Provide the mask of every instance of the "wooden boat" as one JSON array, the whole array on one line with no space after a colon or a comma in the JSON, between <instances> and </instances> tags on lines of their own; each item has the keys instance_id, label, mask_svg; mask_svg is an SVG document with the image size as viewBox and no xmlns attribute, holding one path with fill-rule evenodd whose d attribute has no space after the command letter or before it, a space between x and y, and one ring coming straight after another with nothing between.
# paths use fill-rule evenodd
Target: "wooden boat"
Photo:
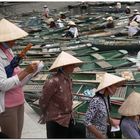
<instances>
[{"instance_id":1,"label":"wooden boat","mask_svg":"<svg viewBox=\"0 0 140 140\"><path fill-rule=\"evenodd\" d=\"M93 62L89 62L85 63L81 66L80 67L81 71L85 71L100 70L107 70L105 71L112 70L116 70L114 69L128 66L131 66L135 64L135 62L134 62L128 58L124 59L121 59L117 58L119 59L105 60L98 60Z\"/></svg>"},{"instance_id":2,"label":"wooden boat","mask_svg":"<svg viewBox=\"0 0 140 140\"><path fill-rule=\"evenodd\" d=\"M111 115L113 118L120 119L121 117L119 113L118 114L118 110L120 106L125 100L132 92L133 91L135 91L140 93L140 89L138 84L137 86L135 85L134 87L130 85L129 86L125 86L121 87L116 91L115 96L114 94L111 98ZM83 121L85 113L89 105L89 101L83 101L83 103L76 107L75 110L77 112L77 116L76 116L78 120Z\"/></svg>"},{"instance_id":3,"label":"wooden boat","mask_svg":"<svg viewBox=\"0 0 140 140\"><path fill-rule=\"evenodd\" d=\"M87 55L85 55L77 58L81 59L79 60L88 61L103 60L108 60L117 58L121 58L127 55L129 53L125 50L114 50L110 51L100 51L95 53L91 53L91 52Z\"/></svg>"},{"instance_id":4,"label":"wooden boat","mask_svg":"<svg viewBox=\"0 0 140 140\"><path fill-rule=\"evenodd\" d=\"M103 39L93 39L92 44L94 46L98 48L102 51L103 50L119 50L120 48L128 51L133 51L131 52L136 51L140 50L139 49L139 40L134 39L124 40L117 40L112 38L112 40L110 39L111 40Z\"/></svg>"}]
</instances>

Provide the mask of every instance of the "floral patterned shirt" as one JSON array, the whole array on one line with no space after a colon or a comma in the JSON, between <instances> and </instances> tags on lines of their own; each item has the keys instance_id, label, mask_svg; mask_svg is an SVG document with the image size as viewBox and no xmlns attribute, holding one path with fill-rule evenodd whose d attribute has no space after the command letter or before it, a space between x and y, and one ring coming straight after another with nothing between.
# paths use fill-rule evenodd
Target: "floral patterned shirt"
<instances>
[{"instance_id":1,"label":"floral patterned shirt","mask_svg":"<svg viewBox=\"0 0 140 140\"><path fill-rule=\"evenodd\" d=\"M47 80L46 81L43 88L43 92L42 96L41 96L39 101L40 107L42 111L42 112L45 116L47 121L54 121L65 127L68 127L70 120L72 116L72 103L73 105L72 98L72 82L70 78L66 76L62 73L58 73L54 75L49 79Z\"/></svg>"},{"instance_id":2,"label":"floral patterned shirt","mask_svg":"<svg viewBox=\"0 0 140 140\"><path fill-rule=\"evenodd\" d=\"M107 111L105 104L102 98L103 97L95 96L90 102L88 109L86 113L85 120L85 125L87 126L94 125L98 130L102 132L102 134L106 136L107 128L107 122L108 118ZM86 129L86 137L89 138L96 138L94 134L88 131L88 129ZM104 96L107 106L108 106L107 98L105 97Z\"/></svg>"}]
</instances>

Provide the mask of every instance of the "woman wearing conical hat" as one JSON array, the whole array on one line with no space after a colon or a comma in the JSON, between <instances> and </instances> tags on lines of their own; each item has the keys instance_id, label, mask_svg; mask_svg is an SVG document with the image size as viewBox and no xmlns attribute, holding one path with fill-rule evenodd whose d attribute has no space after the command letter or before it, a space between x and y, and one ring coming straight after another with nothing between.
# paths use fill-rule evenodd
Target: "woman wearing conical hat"
<instances>
[{"instance_id":1,"label":"woman wearing conical hat","mask_svg":"<svg viewBox=\"0 0 140 140\"><path fill-rule=\"evenodd\" d=\"M43 6L44 10L44 15L47 19L49 16L49 9L47 5L45 5Z\"/></svg>"},{"instance_id":2,"label":"woman wearing conical hat","mask_svg":"<svg viewBox=\"0 0 140 140\"><path fill-rule=\"evenodd\" d=\"M66 37L77 38L79 34L78 33L78 29L74 21L70 21L68 22L69 28L67 32L66 32L64 36Z\"/></svg>"},{"instance_id":3,"label":"woman wearing conical hat","mask_svg":"<svg viewBox=\"0 0 140 140\"><path fill-rule=\"evenodd\" d=\"M70 76L76 66L83 63L81 61L73 56L63 51L62 51L56 59L50 68L49 71L54 72L54 74L50 77L52 78L47 79L44 85L43 89L43 93L39 101L40 107L42 112L41 123L46 123L47 129L47 138L71 138L70 131L71 128L72 130L73 122L73 118L72 103L73 105L72 99L73 101L72 92L72 82Z\"/></svg>"},{"instance_id":4,"label":"woman wearing conical hat","mask_svg":"<svg viewBox=\"0 0 140 140\"><path fill-rule=\"evenodd\" d=\"M131 12L131 10L129 6L126 6L125 11L126 14L130 14Z\"/></svg>"},{"instance_id":5,"label":"woman wearing conical hat","mask_svg":"<svg viewBox=\"0 0 140 140\"><path fill-rule=\"evenodd\" d=\"M135 92L133 92L129 95L125 101L121 106L118 111L119 111L119 112L122 116L120 124L121 128L122 136L123 134L124 138L131 139L140 139L140 117L139 119L140 113L140 93L138 93L134 91Z\"/></svg>"},{"instance_id":6,"label":"woman wearing conical hat","mask_svg":"<svg viewBox=\"0 0 140 140\"><path fill-rule=\"evenodd\" d=\"M114 28L115 26L115 24L113 20L112 16L111 16L106 19L107 21L107 25L106 23L105 28Z\"/></svg>"},{"instance_id":7,"label":"woman wearing conical hat","mask_svg":"<svg viewBox=\"0 0 140 140\"><path fill-rule=\"evenodd\" d=\"M129 26L128 27L128 36L131 37L136 36L140 34L140 29L139 24L135 21L131 21Z\"/></svg>"},{"instance_id":8,"label":"woman wearing conical hat","mask_svg":"<svg viewBox=\"0 0 140 140\"><path fill-rule=\"evenodd\" d=\"M122 85L125 80L124 78L113 75L114 74L105 73L96 91L96 95L91 99L88 109L85 116L86 133L86 137L89 138L100 139L105 138L103 139L107 138L107 124L109 123L114 126L118 125L116 124L115 124L111 118L109 116L110 106L110 102L109 97L116 93L115 92L118 86Z\"/></svg>"},{"instance_id":9,"label":"woman wearing conical hat","mask_svg":"<svg viewBox=\"0 0 140 140\"><path fill-rule=\"evenodd\" d=\"M28 35L25 31L21 29L14 24L5 19L1 19L3 20L0 20L0 125L2 133L6 134L9 138L14 138L12 139L21 138L21 134L23 126L24 114L24 94L22 89L23 79L26 84L26 82L31 74L37 70L37 64L35 63L29 65L23 70L20 69L18 65L20 60L19 57L13 55L12 48L15 44L15 41Z\"/></svg>"}]
</instances>

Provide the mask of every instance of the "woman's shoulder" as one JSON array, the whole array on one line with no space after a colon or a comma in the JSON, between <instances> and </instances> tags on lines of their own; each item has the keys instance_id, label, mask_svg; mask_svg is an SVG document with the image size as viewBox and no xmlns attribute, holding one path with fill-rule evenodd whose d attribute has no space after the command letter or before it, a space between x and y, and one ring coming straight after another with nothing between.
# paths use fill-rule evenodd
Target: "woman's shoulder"
<instances>
[{"instance_id":1,"label":"woman's shoulder","mask_svg":"<svg viewBox=\"0 0 140 140\"><path fill-rule=\"evenodd\" d=\"M92 103L97 103L101 101L99 96L94 96L91 100Z\"/></svg>"},{"instance_id":2,"label":"woman's shoulder","mask_svg":"<svg viewBox=\"0 0 140 140\"><path fill-rule=\"evenodd\" d=\"M56 74L48 74L46 81L46 82L53 83L60 81L59 80L59 76Z\"/></svg>"}]
</instances>

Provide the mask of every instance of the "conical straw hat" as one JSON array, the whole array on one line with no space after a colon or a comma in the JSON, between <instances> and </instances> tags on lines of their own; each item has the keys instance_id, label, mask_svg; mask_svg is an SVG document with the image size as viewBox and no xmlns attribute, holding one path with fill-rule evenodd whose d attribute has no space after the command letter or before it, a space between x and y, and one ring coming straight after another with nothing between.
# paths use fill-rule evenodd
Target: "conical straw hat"
<instances>
[{"instance_id":1,"label":"conical straw hat","mask_svg":"<svg viewBox=\"0 0 140 140\"><path fill-rule=\"evenodd\" d=\"M106 20L108 21L109 20L113 21L113 18L112 17L108 17Z\"/></svg>"},{"instance_id":2,"label":"conical straw hat","mask_svg":"<svg viewBox=\"0 0 140 140\"><path fill-rule=\"evenodd\" d=\"M54 22L54 19L53 18L49 18L46 22L49 24L52 22Z\"/></svg>"},{"instance_id":3,"label":"conical straw hat","mask_svg":"<svg viewBox=\"0 0 140 140\"><path fill-rule=\"evenodd\" d=\"M122 116L131 116L140 115L140 93L134 92L132 92L127 98L123 104L121 106L118 111Z\"/></svg>"},{"instance_id":4,"label":"conical straw hat","mask_svg":"<svg viewBox=\"0 0 140 140\"><path fill-rule=\"evenodd\" d=\"M130 24L130 26L134 27L138 27L138 23L134 21L133 20Z\"/></svg>"},{"instance_id":5,"label":"conical straw hat","mask_svg":"<svg viewBox=\"0 0 140 140\"><path fill-rule=\"evenodd\" d=\"M18 39L24 37L28 35L29 34L14 24L5 19L1 19L3 20L0 20L0 42L5 42Z\"/></svg>"},{"instance_id":6,"label":"conical straw hat","mask_svg":"<svg viewBox=\"0 0 140 140\"><path fill-rule=\"evenodd\" d=\"M136 9L134 9L133 12L138 12L138 10Z\"/></svg>"},{"instance_id":7,"label":"conical straw hat","mask_svg":"<svg viewBox=\"0 0 140 140\"><path fill-rule=\"evenodd\" d=\"M56 59L50 68L49 71L54 71L58 68L64 66L74 64L82 64L83 62L75 57L63 51L62 51Z\"/></svg>"},{"instance_id":8,"label":"conical straw hat","mask_svg":"<svg viewBox=\"0 0 140 140\"><path fill-rule=\"evenodd\" d=\"M68 25L76 25L75 22L71 21L70 22L69 20Z\"/></svg>"},{"instance_id":9,"label":"conical straw hat","mask_svg":"<svg viewBox=\"0 0 140 140\"><path fill-rule=\"evenodd\" d=\"M105 88L115 84L123 84L120 82L124 82L125 80L126 79L112 74L106 73L105 73L101 82L98 87L96 91L97 92Z\"/></svg>"},{"instance_id":10,"label":"conical straw hat","mask_svg":"<svg viewBox=\"0 0 140 140\"><path fill-rule=\"evenodd\" d=\"M45 5L42 7L46 8L49 6Z\"/></svg>"}]
</instances>

